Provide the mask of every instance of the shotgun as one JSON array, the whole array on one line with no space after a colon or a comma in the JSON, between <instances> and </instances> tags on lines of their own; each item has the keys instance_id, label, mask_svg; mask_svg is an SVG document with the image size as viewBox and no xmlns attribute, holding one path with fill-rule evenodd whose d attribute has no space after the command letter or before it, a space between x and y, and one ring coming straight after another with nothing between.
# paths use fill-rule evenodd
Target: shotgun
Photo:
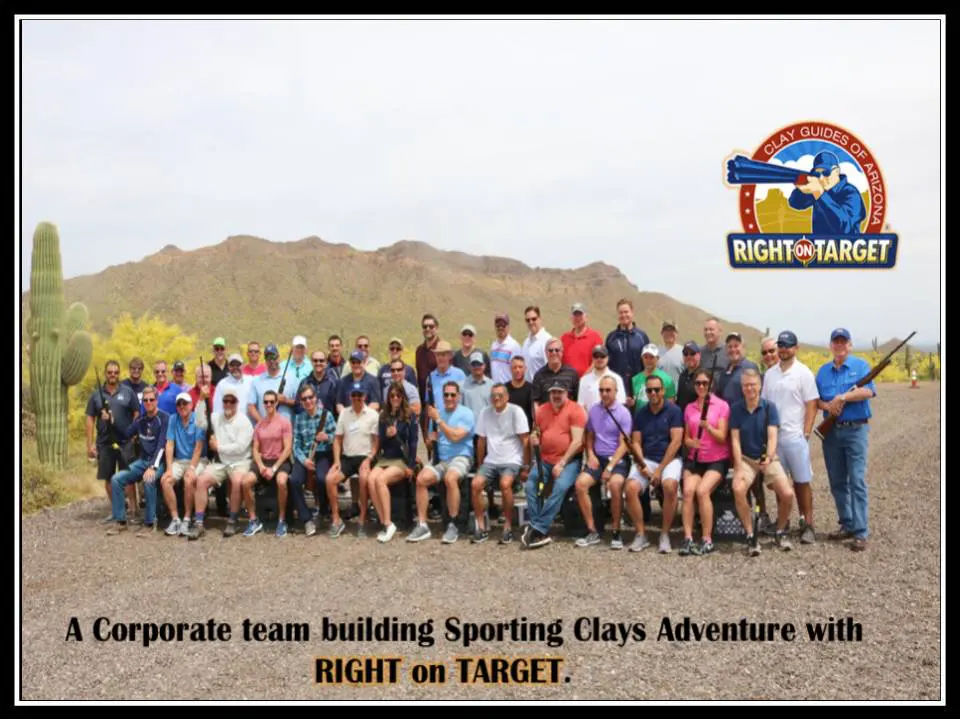
<instances>
[{"instance_id":1,"label":"shotgun","mask_svg":"<svg viewBox=\"0 0 960 719\"><path fill-rule=\"evenodd\" d=\"M220 461L218 453L210 448L210 440L214 435L212 417L211 389L208 385L208 394L204 401L207 417L206 441L207 457L210 461L218 463ZM201 354L200 358L201 382L203 381L204 375L204 365Z\"/></svg>"},{"instance_id":2,"label":"shotgun","mask_svg":"<svg viewBox=\"0 0 960 719\"><path fill-rule=\"evenodd\" d=\"M95 368L95 372L99 394L101 402L101 409L110 412L110 404L104 393L100 379L98 369ZM111 449L115 450L119 450L120 446L113 421L112 414L109 423L110 426L109 433L112 439Z\"/></svg>"},{"instance_id":3,"label":"shotgun","mask_svg":"<svg viewBox=\"0 0 960 719\"><path fill-rule=\"evenodd\" d=\"M539 441L541 437L539 426L535 424L534 431L537 437L538 441L534 448L534 455L537 466L538 476L538 497L542 499L551 495L553 487L553 477L551 472L549 477L545 479L545 475Z\"/></svg>"},{"instance_id":4,"label":"shotgun","mask_svg":"<svg viewBox=\"0 0 960 719\"><path fill-rule=\"evenodd\" d=\"M710 398L713 386L716 370L718 357L718 353L715 353L713 359L707 391L704 398L704 403L701 414L700 423L698 429L697 437L698 443L702 438L704 430L703 422L707 421L708 412L710 404ZM700 448L696 447L694 454L693 461L696 464L699 460L699 454Z\"/></svg>"}]
</instances>

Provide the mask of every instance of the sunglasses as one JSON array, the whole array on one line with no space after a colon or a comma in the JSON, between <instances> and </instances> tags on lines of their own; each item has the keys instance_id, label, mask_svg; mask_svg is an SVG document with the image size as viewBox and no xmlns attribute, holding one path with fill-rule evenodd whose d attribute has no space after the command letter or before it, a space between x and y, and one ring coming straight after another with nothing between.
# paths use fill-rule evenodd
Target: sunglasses
<instances>
[{"instance_id":1,"label":"sunglasses","mask_svg":"<svg viewBox=\"0 0 960 719\"><path fill-rule=\"evenodd\" d=\"M696 356L697 353L689 351L685 351L681 354L683 354L683 356L688 357Z\"/></svg>"},{"instance_id":2,"label":"sunglasses","mask_svg":"<svg viewBox=\"0 0 960 719\"><path fill-rule=\"evenodd\" d=\"M443 393L444 398L455 398L458 396L457 393L444 392L446 393Z\"/></svg>"},{"instance_id":3,"label":"sunglasses","mask_svg":"<svg viewBox=\"0 0 960 719\"><path fill-rule=\"evenodd\" d=\"M312 362L314 364L325 364L327 360L323 359L313 359Z\"/></svg>"},{"instance_id":4,"label":"sunglasses","mask_svg":"<svg viewBox=\"0 0 960 719\"><path fill-rule=\"evenodd\" d=\"M316 399L315 395L310 394L312 395L305 395L300 398L304 401L314 400Z\"/></svg>"},{"instance_id":5,"label":"sunglasses","mask_svg":"<svg viewBox=\"0 0 960 719\"><path fill-rule=\"evenodd\" d=\"M369 349L370 345L368 344L357 344L357 348L360 349Z\"/></svg>"},{"instance_id":6,"label":"sunglasses","mask_svg":"<svg viewBox=\"0 0 960 719\"><path fill-rule=\"evenodd\" d=\"M526 323L530 323L534 322L539 318L535 317L526 317L525 319Z\"/></svg>"},{"instance_id":7,"label":"sunglasses","mask_svg":"<svg viewBox=\"0 0 960 719\"><path fill-rule=\"evenodd\" d=\"M435 329L436 325L432 324L423 324L422 327L423 330Z\"/></svg>"},{"instance_id":8,"label":"sunglasses","mask_svg":"<svg viewBox=\"0 0 960 719\"><path fill-rule=\"evenodd\" d=\"M227 404L237 404L237 400L234 398L223 398L222 403L226 405Z\"/></svg>"},{"instance_id":9,"label":"sunglasses","mask_svg":"<svg viewBox=\"0 0 960 719\"><path fill-rule=\"evenodd\" d=\"M649 394L655 394L660 393L664 390L663 389L658 387L652 387L650 388L646 388L646 393Z\"/></svg>"},{"instance_id":10,"label":"sunglasses","mask_svg":"<svg viewBox=\"0 0 960 719\"><path fill-rule=\"evenodd\" d=\"M279 359L279 355L273 354L266 354L265 357L268 361L272 360L276 360Z\"/></svg>"},{"instance_id":11,"label":"sunglasses","mask_svg":"<svg viewBox=\"0 0 960 719\"><path fill-rule=\"evenodd\" d=\"M156 398L150 397L143 397L142 400L144 403L155 402L157 401Z\"/></svg>"},{"instance_id":12,"label":"sunglasses","mask_svg":"<svg viewBox=\"0 0 960 719\"><path fill-rule=\"evenodd\" d=\"M702 381L697 381L693 384L698 387L705 387L709 386L709 381L704 381L700 380Z\"/></svg>"},{"instance_id":13,"label":"sunglasses","mask_svg":"<svg viewBox=\"0 0 960 719\"><path fill-rule=\"evenodd\" d=\"M562 352L562 348L551 348L547 349L547 352L552 354L556 353L560 353Z\"/></svg>"},{"instance_id":14,"label":"sunglasses","mask_svg":"<svg viewBox=\"0 0 960 719\"><path fill-rule=\"evenodd\" d=\"M394 368L390 367L391 373L401 373L405 372L403 367L398 368Z\"/></svg>"},{"instance_id":15,"label":"sunglasses","mask_svg":"<svg viewBox=\"0 0 960 719\"><path fill-rule=\"evenodd\" d=\"M271 406L276 404L276 400L263 400L263 404L266 406Z\"/></svg>"},{"instance_id":16,"label":"sunglasses","mask_svg":"<svg viewBox=\"0 0 960 719\"><path fill-rule=\"evenodd\" d=\"M461 333L461 336L472 337L474 336L474 333L469 331L465 331Z\"/></svg>"},{"instance_id":17,"label":"sunglasses","mask_svg":"<svg viewBox=\"0 0 960 719\"><path fill-rule=\"evenodd\" d=\"M191 405L189 401L182 400L175 403L178 407L183 406L187 406Z\"/></svg>"},{"instance_id":18,"label":"sunglasses","mask_svg":"<svg viewBox=\"0 0 960 719\"><path fill-rule=\"evenodd\" d=\"M216 345L212 348L216 351L224 351L226 347L222 346L216 346Z\"/></svg>"},{"instance_id":19,"label":"sunglasses","mask_svg":"<svg viewBox=\"0 0 960 719\"><path fill-rule=\"evenodd\" d=\"M402 347L398 345L390 345L389 348L390 351L402 351Z\"/></svg>"}]
</instances>

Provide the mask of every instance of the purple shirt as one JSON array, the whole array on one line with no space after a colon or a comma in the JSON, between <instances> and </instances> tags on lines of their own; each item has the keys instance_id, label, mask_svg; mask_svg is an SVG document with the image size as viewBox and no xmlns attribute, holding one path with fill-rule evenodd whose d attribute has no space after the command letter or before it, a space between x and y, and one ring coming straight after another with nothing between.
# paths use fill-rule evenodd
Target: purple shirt
<instances>
[{"instance_id":1,"label":"purple shirt","mask_svg":"<svg viewBox=\"0 0 960 719\"><path fill-rule=\"evenodd\" d=\"M629 437L632 430L632 419L629 411L623 404L615 403L609 412L603 407L602 402L598 402L589 411L586 430L594 434L594 453L599 457L610 457L615 453L621 438L621 429Z\"/></svg>"}]
</instances>

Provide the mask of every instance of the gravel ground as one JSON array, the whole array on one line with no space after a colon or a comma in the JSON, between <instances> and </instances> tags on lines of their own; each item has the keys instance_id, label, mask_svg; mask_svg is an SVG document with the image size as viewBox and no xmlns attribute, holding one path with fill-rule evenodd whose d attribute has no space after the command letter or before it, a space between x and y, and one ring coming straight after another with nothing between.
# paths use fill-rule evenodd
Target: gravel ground
<instances>
[{"instance_id":1,"label":"gravel ground","mask_svg":"<svg viewBox=\"0 0 960 719\"><path fill-rule=\"evenodd\" d=\"M825 476L819 440L813 440L818 543L784 554L769 548L757 559L746 558L736 544L704 558L613 552L603 546L577 550L566 537L536 552L494 543L441 545L436 524L433 541L411 546L399 535L387 546L349 534L334 541L323 535L221 539L217 517L201 542L167 538L106 537L97 521L109 511L103 498L27 518L22 527L22 696L23 700L92 699L209 700L213 699L400 700L714 700L941 700L940 388L926 384L917 390L881 384L871 431L869 475L872 542L861 555L824 538L835 526L836 514ZM556 656L564 659L559 685L463 685L453 671L443 685L414 685L407 671L415 661L441 662L452 669L454 656ZM228 622L234 630L229 642L136 643L93 640L92 624L101 615L115 622ZM799 632L793 642L657 642L661 618L699 622L792 622ZM319 632L324 616L342 622L370 615L418 622L434 618L434 644L323 642ZM482 642L468 648L444 636L447 617L473 622L563 620L563 646L551 648L543 642ZM404 657L398 685L334 686L313 684L313 656L388 655ZM645 641L577 641L573 628L578 617L644 625ZM243 619L266 622L307 622L311 628L310 643L242 641ZM862 642L812 642L806 638L805 622L849 616L862 625ZM64 641L72 616L78 617L84 642Z\"/></svg>"}]
</instances>

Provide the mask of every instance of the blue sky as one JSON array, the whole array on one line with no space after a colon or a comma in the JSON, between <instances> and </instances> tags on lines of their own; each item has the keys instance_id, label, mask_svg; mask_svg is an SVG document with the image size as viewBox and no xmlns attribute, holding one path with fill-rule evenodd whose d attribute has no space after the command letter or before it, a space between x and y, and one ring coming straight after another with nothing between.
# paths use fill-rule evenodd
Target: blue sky
<instances>
[{"instance_id":1,"label":"blue sky","mask_svg":"<svg viewBox=\"0 0 960 719\"><path fill-rule=\"evenodd\" d=\"M940 337L941 292L940 26L936 21L796 20L388 21L27 21L22 32L22 270L28 283L32 231L44 219L60 225L65 275L89 274L154 253L169 243L185 250L215 244L236 233L289 242L311 235L370 251L406 238L421 240L440 248L515 258L533 266L578 267L600 260L618 266L633 283L757 327L792 328L806 341L825 341L833 325L850 326L856 340L918 332L918 340ZM736 272L726 264L725 235L739 229L736 192L723 186L723 160L734 151L755 147L776 129L807 119L819 119L847 128L864 141L882 164L888 195L887 221L902 238L899 265L894 271ZM828 60L727 62L725 47L750 47L754 58L782 57L783 38L852 36L869 37L869 43L837 43ZM613 326L614 309L593 322Z\"/></svg>"}]
</instances>

